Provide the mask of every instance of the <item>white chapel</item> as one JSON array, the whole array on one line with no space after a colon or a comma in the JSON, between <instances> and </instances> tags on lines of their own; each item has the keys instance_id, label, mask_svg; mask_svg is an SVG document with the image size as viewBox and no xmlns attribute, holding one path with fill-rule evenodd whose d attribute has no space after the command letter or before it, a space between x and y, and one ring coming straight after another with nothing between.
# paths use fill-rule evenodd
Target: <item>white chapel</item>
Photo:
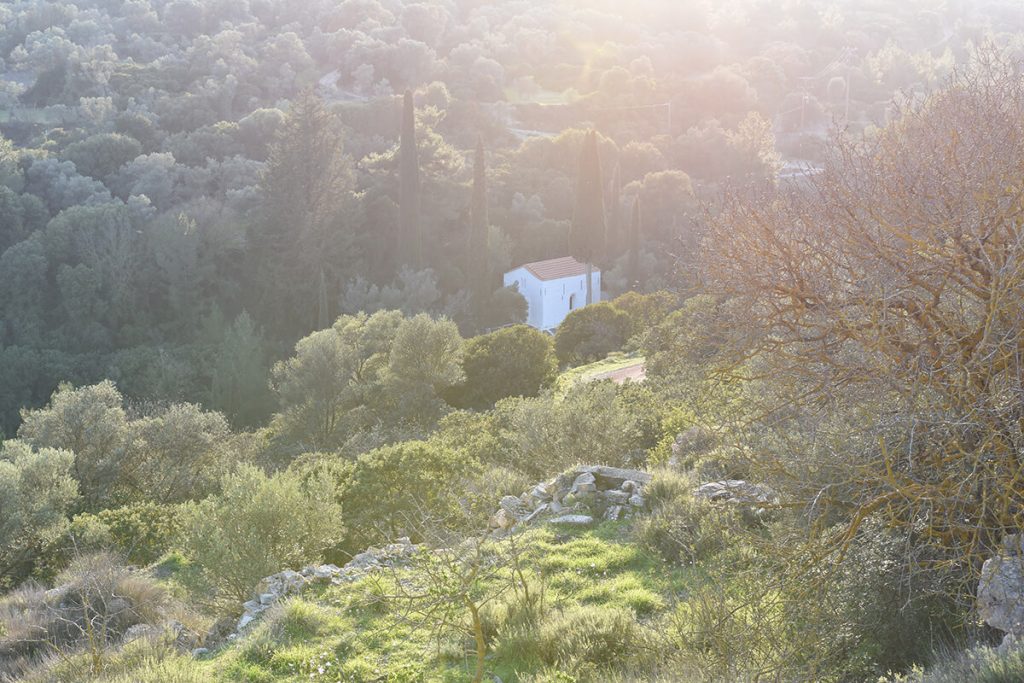
<instances>
[{"instance_id":1,"label":"white chapel","mask_svg":"<svg viewBox=\"0 0 1024 683\"><path fill-rule=\"evenodd\" d=\"M586 265L570 256L524 264L504 274L504 287L516 286L528 303L527 324L542 331L551 331L558 327L570 312L586 305ZM594 303L601 301L601 273L595 266L592 270L592 298Z\"/></svg>"}]
</instances>

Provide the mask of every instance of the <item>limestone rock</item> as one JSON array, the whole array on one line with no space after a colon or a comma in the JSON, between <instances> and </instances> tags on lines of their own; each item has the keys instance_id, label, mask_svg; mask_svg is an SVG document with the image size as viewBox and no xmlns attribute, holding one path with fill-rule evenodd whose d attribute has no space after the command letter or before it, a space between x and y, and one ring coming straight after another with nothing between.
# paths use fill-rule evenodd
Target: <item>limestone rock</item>
<instances>
[{"instance_id":1,"label":"limestone rock","mask_svg":"<svg viewBox=\"0 0 1024 683\"><path fill-rule=\"evenodd\" d=\"M779 504L778 497L773 490L766 486L750 483L743 480L723 480L703 484L694 491L694 497L709 501L724 502L734 504L769 505Z\"/></svg>"},{"instance_id":2,"label":"limestone rock","mask_svg":"<svg viewBox=\"0 0 1024 683\"><path fill-rule=\"evenodd\" d=\"M1017 638L1024 636L1024 537L1015 534L1005 537L1002 551L997 555L985 561L982 568L977 597L979 617L992 627L1013 635Z\"/></svg>"},{"instance_id":3,"label":"limestone rock","mask_svg":"<svg viewBox=\"0 0 1024 683\"><path fill-rule=\"evenodd\" d=\"M591 516L579 514L571 514L569 515L565 515L551 519L549 523L556 524L561 524L573 526L588 526L594 523L594 520Z\"/></svg>"},{"instance_id":4,"label":"limestone rock","mask_svg":"<svg viewBox=\"0 0 1024 683\"><path fill-rule=\"evenodd\" d=\"M619 506L626 505L628 502L630 497L630 493L620 490L610 490L603 493L603 496L609 505Z\"/></svg>"},{"instance_id":5,"label":"limestone rock","mask_svg":"<svg viewBox=\"0 0 1024 683\"><path fill-rule=\"evenodd\" d=\"M500 503L501 510L505 511L515 521L520 521L528 517L532 511L530 507L523 503L521 499L514 496L504 496Z\"/></svg>"},{"instance_id":6,"label":"limestone rock","mask_svg":"<svg viewBox=\"0 0 1024 683\"><path fill-rule=\"evenodd\" d=\"M623 511L623 506L619 505L610 505L606 510L604 515L604 519L610 521L616 521L621 518Z\"/></svg>"},{"instance_id":7,"label":"limestone rock","mask_svg":"<svg viewBox=\"0 0 1024 683\"><path fill-rule=\"evenodd\" d=\"M157 628L149 624L135 624L127 629L122 637L122 643L126 644L142 638L145 638L158 632Z\"/></svg>"},{"instance_id":8,"label":"limestone rock","mask_svg":"<svg viewBox=\"0 0 1024 683\"><path fill-rule=\"evenodd\" d=\"M638 470L620 468L605 466L591 466L582 468L582 471L592 474L595 477L600 489L612 489L619 488L627 481L632 481L644 485L650 483L652 476L648 473Z\"/></svg>"},{"instance_id":9,"label":"limestone rock","mask_svg":"<svg viewBox=\"0 0 1024 683\"><path fill-rule=\"evenodd\" d=\"M595 476L589 472L583 472L576 477L570 490L570 495L577 495L596 492L598 488Z\"/></svg>"}]
</instances>

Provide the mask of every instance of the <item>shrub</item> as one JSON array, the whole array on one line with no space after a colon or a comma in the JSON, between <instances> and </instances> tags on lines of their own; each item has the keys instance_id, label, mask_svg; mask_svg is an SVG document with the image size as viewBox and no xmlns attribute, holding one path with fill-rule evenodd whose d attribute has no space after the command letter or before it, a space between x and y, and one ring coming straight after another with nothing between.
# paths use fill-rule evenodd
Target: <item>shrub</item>
<instances>
[{"instance_id":1,"label":"shrub","mask_svg":"<svg viewBox=\"0 0 1024 683\"><path fill-rule=\"evenodd\" d=\"M458 496L462 491L464 478L478 469L478 464L443 446L421 441L411 441L376 449L358 457L342 490L350 533L345 544L349 550L360 551L367 545L389 541L404 536L412 536L423 523L450 523L460 518Z\"/></svg>"},{"instance_id":2,"label":"shrub","mask_svg":"<svg viewBox=\"0 0 1024 683\"><path fill-rule=\"evenodd\" d=\"M209 683L210 675L190 656L180 650L169 636L141 637L119 649L109 651L103 663L102 671L98 676L85 678L89 666L87 655L79 655L57 660L25 676L22 683L60 683L87 680L91 683Z\"/></svg>"},{"instance_id":3,"label":"shrub","mask_svg":"<svg viewBox=\"0 0 1024 683\"><path fill-rule=\"evenodd\" d=\"M886 529L877 519L868 519L843 556L833 555L834 573L821 576L818 600L825 603L828 608L813 612L815 618L810 627L818 631L832 633L831 668L848 679L862 680L883 675L889 671L902 671L917 663L928 661L937 644L952 642L962 617L955 602L954 573L927 570L928 557L921 548L918 557L908 560L907 549L918 543L904 533Z\"/></svg>"},{"instance_id":4,"label":"shrub","mask_svg":"<svg viewBox=\"0 0 1024 683\"><path fill-rule=\"evenodd\" d=\"M343 531L336 487L326 476L303 478L299 473L289 470L270 477L251 466L241 466L235 473L225 476L221 483L222 493L192 506L187 513L183 535L183 549L188 557L199 565L208 584L214 591L215 597L236 601L246 600L259 580L286 567L294 568L319 560L325 548L341 538Z\"/></svg>"},{"instance_id":5,"label":"shrub","mask_svg":"<svg viewBox=\"0 0 1024 683\"><path fill-rule=\"evenodd\" d=\"M603 358L609 353L621 349L630 336L633 322L628 314L615 308L611 303L601 302L571 312L560 325L555 337L555 350L557 358L561 363L576 364Z\"/></svg>"},{"instance_id":6,"label":"shrub","mask_svg":"<svg viewBox=\"0 0 1024 683\"><path fill-rule=\"evenodd\" d=\"M639 628L633 616L628 610L593 606L577 606L560 613L552 613L542 623L537 631L536 653L543 663L571 668L582 664L620 664L627 660L640 639Z\"/></svg>"},{"instance_id":7,"label":"shrub","mask_svg":"<svg viewBox=\"0 0 1024 683\"><path fill-rule=\"evenodd\" d=\"M0 587L24 577L30 569L38 548L59 534L66 523L66 511L77 498L76 485L71 475L74 455L67 451L45 448L35 451L25 443L18 441L6 441L0 449Z\"/></svg>"},{"instance_id":8,"label":"shrub","mask_svg":"<svg viewBox=\"0 0 1024 683\"><path fill-rule=\"evenodd\" d=\"M497 501L507 495L518 496L536 483L522 472L503 466L484 467L476 476L471 477L466 483L462 500L462 505L469 519L467 521L469 525L485 526L491 514L495 512Z\"/></svg>"},{"instance_id":9,"label":"shrub","mask_svg":"<svg viewBox=\"0 0 1024 683\"><path fill-rule=\"evenodd\" d=\"M640 520L636 527L637 538L642 545L670 562L692 564L706 560L724 549L733 541L734 532L740 525L740 518L734 508L695 500L692 496L693 482L688 476L664 470L656 473L652 481L645 489L645 495L652 510L650 515Z\"/></svg>"},{"instance_id":10,"label":"shrub","mask_svg":"<svg viewBox=\"0 0 1024 683\"><path fill-rule=\"evenodd\" d=\"M535 397L543 388L551 385L557 374L557 361L554 354L554 347L550 337L526 325L518 325L472 338L465 343L463 359L465 382L453 390L453 401L456 405L481 409L491 406L499 399L511 396Z\"/></svg>"},{"instance_id":11,"label":"shrub","mask_svg":"<svg viewBox=\"0 0 1024 683\"><path fill-rule=\"evenodd\" d=\"M146 576L129 570L107 553L77 558L56 580L57 589L48 592L33 586L26 586L0 600L0 676L24 673L32 662L56 652L66 656L82 651L87 654L93 671L98 667L108 645L119 641L129 628L137 624L156 624L162 621L170 602L166 592Z\"/></svg>"},{"instance_id":12,"label":"shrub","mask_svg":"<svg viewBox=\"0 0 1024 683\"><path fill-rule=\"evenodd\" d=\"M614 299L611 303L614 307L628 315L631 323L630 330L630 338L639 338L650 331L668 315L676 304L675 297L668 292L662 291L646 294L631 291L625 293Z\"/></svg>"},{"instance_id":13,"label":"shrub","mask_svg":"<svg viewBox=\"0 0 1024 683\"><path fill-rule=\"evenodd\" d=\"M634 466L645 448L652 446L657 434L657 411L642 395L643 390L635 391L606 381L576 385L562 398L549 395L523 400L507 399L496 406L495 422L504 439L508 441L508 451L515 460L510 464L536 479L560 472L579 463Z\"/></svg>"},{"instance_id":14,"label":"shrub","mask_svg":"<svg viewBox=\"0 0 1024 683\"><path fill-rule=\"evenodd\" d=\"M113 546L131 562L146 565L154 562L172 547L183 528L182 507L175 505L162 505L146 502L100 512L95 516L109 531Z\"/></svg>"}]
</instances>

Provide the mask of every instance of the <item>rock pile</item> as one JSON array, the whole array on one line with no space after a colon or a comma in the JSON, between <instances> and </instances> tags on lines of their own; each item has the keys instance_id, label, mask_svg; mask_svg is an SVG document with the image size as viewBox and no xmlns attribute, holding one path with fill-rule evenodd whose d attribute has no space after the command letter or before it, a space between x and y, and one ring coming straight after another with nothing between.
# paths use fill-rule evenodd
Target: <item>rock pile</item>
<instances>
[{"instance_id":1,"label":"rock pile","mask_svg":"<svg viewBox=\"0 0 1024 683\"><path fill-rule=\"evenodd\" d=\"M518 496L506 496L501 500L499 508L490 519L488 532L497 537L503 536L518 528L542 521L552 523L582 526L593 524L596 516L609 521L627 518L644 509L643 487L651 481L651 475L643 471L602 466L580 466L536 486Z\"/></svg>"},{"instance_id":2,"label":"rock pile","mask_svg":"<svg viewBox=\"0 0 1024 683\"><path fill-rule=\"evenodd\" d=\"M335 585L355 581L376 570L405 565L421 546L410 543L409 538L402 538L396 543L379 548L371 548L357 555L342 567L331 564L305 567L299 571L285 570L265 578L259 583L254 597L243 604L243 613L228 640L236 638L261 614L285 598L299 594L309 585L317 583L331 583Z\"/></svg>"},{"instance_id":3,"label":"rock pile","mask_svg":"<svg viewBox=\"0 0 1024 683\"><path fill-rule=\"evenodd\" d=\"M1004 538L1003 547L1000 553L984 562L982 569L977 596L979 616L990 626L1006 633L999 650L1003 652L1021 647L1024 643L1024 536L1013 534Z\"/></svg>"}]
</instances>

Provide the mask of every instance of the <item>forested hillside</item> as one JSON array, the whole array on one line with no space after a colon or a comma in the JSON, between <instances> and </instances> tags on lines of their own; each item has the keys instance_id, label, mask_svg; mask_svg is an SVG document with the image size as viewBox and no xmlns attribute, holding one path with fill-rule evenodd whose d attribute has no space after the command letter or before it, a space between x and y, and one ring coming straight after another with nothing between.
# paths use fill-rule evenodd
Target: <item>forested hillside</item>
<instances>
[{"instance_id":1,"label":"forested hillside","mask_svg":"<svg viewBox=\"0 0 1024 683\"><path fill-rule=\"evenodd\" d=\"M0 681L104 683L235 681L808 682L935 683L1024 681L1022 430L1024 101L1024 6L1013 0L822 1L572 0L9 0L0 17ZM601 285L552 332L527 326L527 299L501 275L525 263L569 256L601 274Z\"/></svg>"}]
</instances>

